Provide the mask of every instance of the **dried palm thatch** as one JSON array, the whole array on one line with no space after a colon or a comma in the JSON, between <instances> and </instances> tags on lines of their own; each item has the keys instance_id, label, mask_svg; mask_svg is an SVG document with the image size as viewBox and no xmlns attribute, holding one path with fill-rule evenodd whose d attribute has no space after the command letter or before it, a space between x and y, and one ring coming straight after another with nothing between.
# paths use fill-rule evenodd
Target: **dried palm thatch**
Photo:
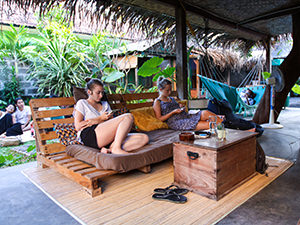
<instances>
[{"instance_id":1,"label":"dried palm thatch","mask_svg":"<svg viewBox=\"0 0 300 225\"><path fill-rule=\"evenodd\" d=\"M247 52L254 44L264 46L264 37L283 35L291 31L291 17L287 15L278 18L274 18L258 21L253 18L273 11L285 7L293 6L298 2L285 0L280 1L272 0L241 1L227 0L179 0L175 1L165 0L94 0L19 0L2 0L1 4L14 5L23 9L26 11L30 9L38 9L41 15L57 5L61 5L70 12L67 19L80 22L93 28L99 27L117 32L124 32L134 37L138 36L150 38L164 37L166 47L173 48L175 41L175 9L174 5L179 4L183 5L187 15L187 19L190 23L187 35L192 36L198 40L207 40L205 44L209 46L216 45L226 48L233 45ZM198 15L197 12L202 10L206 14L211 12L211 20L209 20L202 15ZM226 19L224 24L222 24L222 18ZM254 33L260 34L256 37ZM246 21L252 18L251 21Z\"/></svg>"}]
</instances>

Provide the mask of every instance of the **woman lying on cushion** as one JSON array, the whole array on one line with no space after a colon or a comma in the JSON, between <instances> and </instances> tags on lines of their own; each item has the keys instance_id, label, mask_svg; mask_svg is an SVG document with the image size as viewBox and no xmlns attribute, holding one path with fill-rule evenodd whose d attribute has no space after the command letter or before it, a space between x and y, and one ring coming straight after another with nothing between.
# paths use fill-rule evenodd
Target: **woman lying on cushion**
<instances>
[{"instance_id":1,"label":"woman lying on cushion","mask_svg":"<svg viewBox=\"0 0 300 225\"><path fill-rule=\"evenodd\" d=\"M216 116L216 114L207 110L202 110L195 114L189 114L185 111L185 107L177 103L173 97L169 97L172 91L171 81L165 78L160 77L157 82L158 83L159 97L155 99L153 107L155 112L156 117L162 121L165 121L171 129L176 130L198 130L209 129L209 116ZM219 117L217 117L217 123L221 123L222 119Z\"/></svg>"},{"instance_id":2,"label":"woman lying on cushion","mask_svg":"<svg viewBox=\"0 0 300 225\"><path fill-rule=\"evenodd\" d=\"M74 114L75 127L78 132L77 136L80 142L87 146L100 149L102 153L126 154L130 151L137 149L147 144L149 140L147 134L137 133L128 133L131 129L133 121L133 116L129 113L123 114L112 119L112 111L107 101L101 101L104 95L104 88L102 82L98 79L92 79L87 82L87 87L88 99L82 99L77 102L75 108L75 116ZM105 147L110 145L109 150Z\"/></svg>"}]
</instances>

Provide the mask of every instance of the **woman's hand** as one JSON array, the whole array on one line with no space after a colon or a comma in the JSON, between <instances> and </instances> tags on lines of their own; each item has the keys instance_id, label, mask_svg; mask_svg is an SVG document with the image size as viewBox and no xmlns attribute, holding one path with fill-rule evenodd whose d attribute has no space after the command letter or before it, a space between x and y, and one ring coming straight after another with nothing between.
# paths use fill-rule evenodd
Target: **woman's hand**
<instances>
[{"instance_id":1,"label":"woman's hand","mask_svg":"<svg viewBox=\"0 0 300 225\"><path fill-rule=\"evenodd\" d=\"M112 112L108 113L110 112L105 112L101 114L99 118L100 118L101 121L105 121L112 118L113 114Z\"/></svg>"},{"instance_id":2,"label":"woman's hand","mask_svg":"<svg viewBox=\"0 0 300 225\"><path fill-rule=\"evenodd\" d=\"M178 109L174 109L172 112L172 114L178 114L182 112L183 110L180 108L176 108Z\"/></svg>"}]
</instances>

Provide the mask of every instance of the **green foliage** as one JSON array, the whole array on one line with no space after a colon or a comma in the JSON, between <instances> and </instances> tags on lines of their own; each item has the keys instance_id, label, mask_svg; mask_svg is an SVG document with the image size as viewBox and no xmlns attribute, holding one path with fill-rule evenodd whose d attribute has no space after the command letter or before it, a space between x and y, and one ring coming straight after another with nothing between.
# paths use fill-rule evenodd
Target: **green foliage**
<instances>
[{"instance_id":1,"label":"green foliage","mask_svg":"<svg viewBox=\"0 0 300 225\"><path fill-rule=\"evenodd\" d=\"M47 14L43 20L41 20L38 26L39 27L41 39L37 40L38 46L34 55L31 59L32 64L29 79L35 80L38 87L38 92L45 94L55 94L59 96L72 96L72 86L83 86L85 74L91 73L90 71L85 63L86 56L84 52L84 45L82 45L82 41L72 33L72 26L68 26L63 19L63 14L59 14L60 9L54 9L54 12L50 11L48 16Z\"/></svg>"},{"instance_id":2,"label":"green foliage","mask_svg":"<svg viewBox=\"0 0 300 225\"><path fill-rule=\"evenodd\" d=\"M14 100L18 97L20 97L22 93L20 88L20 84L17 78L16 78L14 66L11 67L7 66L6 62L2 61L1 66L1 79L4 85L4 88L1 90L0 95L1 100L0 103L0 108L3 108L10 104L14 104Z\"/></svg>"},{"instance_id":3,"label":"green foliage","mask_svg":"<svg viewBox=\"0 0 300 225\"><path fill-rule=\"evenodd\" d=\"M121 72L114 68L105 68L103 71L104 75L102 76L102 80L107 83L111 83L116 81L124 77L126 75L122 72Z\"/></svg>"},{"instance_id":4,"label":"green foliage","mask_svg":"<svg viewBox=\"0 0 300 225\"><path fill-rule=\"evenodd\" d=\"M29 146L27 150L28 153L31 153L30 156L22 155L24 154L17 153L11 150L11 147L0 147L0 168L3 167L13 166L16 165L26 163L31 161L35 161L36 157L36 149L35 144L33 144Z\"/></svg>"},{"instance_id":5,"label":"green foliage","mask_svg":"<svg viewBox=\"0 0 300 225\"><path fill-rule=\"evenodd\" d=\"M158 57L154 57L148 60L140 67L138 71L138 75L142 76L143 77L148 77L153 75L161 71L161 68L159 67L163 61L165 59Z\"/></svg>"},{"instance_id":6,"label":"green foliage","mask_svg":"<svg viewBox=\"0 0 300 225\"><path fill-rule=\"evenodd\" d=\"M161 76L168 78L169 78L174 81L173 77L172 77L176 69L175 67L171 67L167 66L166 68L155 75L152 80L154 81L158 81L156 80Z\"/></svg>"},{"instance_id":7,"label":"green foliage","mask_svg":"<svg viewBox=\"0 0 300 225\"><path fill-rule=\"evenodd\" d=\"M291 90L297 94L300 95L300 85L296 84L292 87L292 89Z\"/></svg>"},{"instance_id":8,"label":"green foliage","mask_svg":"<svg viewBox=\"0 0 300 225\"><path fill-rule=\"evenodd\" d=\"M263 77L265 80L269 78L270 78L271 74L272 73L266 72L262 72Z\"/></svg>"}]
</instances>

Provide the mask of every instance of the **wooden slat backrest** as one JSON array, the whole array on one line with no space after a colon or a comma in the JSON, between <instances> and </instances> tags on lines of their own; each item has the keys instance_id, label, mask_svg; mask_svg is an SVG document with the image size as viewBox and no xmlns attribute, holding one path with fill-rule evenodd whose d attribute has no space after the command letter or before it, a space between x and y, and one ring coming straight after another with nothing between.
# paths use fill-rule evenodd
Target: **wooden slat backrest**
<instances>
[{"instance_id":1,"label":"wooden slat backrest","mask_svg":"<svg viewBox=\"0 0 300 225\"><path fill-rule=\"evenodd\" d=\"M59 143L53 143L57 137L56 132L50 129L53 128L53 123L73 123L74 121L72 116L74 108L75 101L73 97L67 97L63 98L54 98L34 99L30 100L30 105L32 113L36 135L37 150L40 154L47 155L64 151L66 147ZM159 96L158 92L151 93L146 93L122 94L115 94L107 95L107 97L112 109L121 108L126 106L129 110L144 107L149 107L153 105L153 101ZM177 92L173 91L171 94L172 97L178 98ZM56 117L60 117L62 116L65 118L54 118ZM57 107L56 109L52 107ZM50 141L51 143L47 143Z\"/></svg>"},{"instance_id":2,"label":"wooden slat backrest","mask_svg":"<svg viewBox=\"0 0 300 225\"><path fill-rule=\"evenodd\" d=\"M56 133L50 128L53 128L53 123L73 123L74 121L72 116L75 102L73 97L66 97L62 98L54 98L32 99L30 101L30 105L34 124L36 140L37 150L40 154L47 155L55 153L65 151L65 146L61 144L56 141L57 137ZM48 143L49 140L52 143Z\"/></svg>"},{"instance_id":3,"label":"wooden slat backrest","mask_svg":"<svg viewBox=\"0 0 300 225\"><path fill-rule=\"evenodd\" d=\"M143 107L148 107L152 106L154 101L159 95L159 93L157 92L152 92L150 93L142 93L126 94L122 94L122 99L123 97L124 102L126 102L126 106L129 110ZM178 98L178 95L176 91L172 91L171 96L175 98Z\"/></svg>"}]
</instances>

